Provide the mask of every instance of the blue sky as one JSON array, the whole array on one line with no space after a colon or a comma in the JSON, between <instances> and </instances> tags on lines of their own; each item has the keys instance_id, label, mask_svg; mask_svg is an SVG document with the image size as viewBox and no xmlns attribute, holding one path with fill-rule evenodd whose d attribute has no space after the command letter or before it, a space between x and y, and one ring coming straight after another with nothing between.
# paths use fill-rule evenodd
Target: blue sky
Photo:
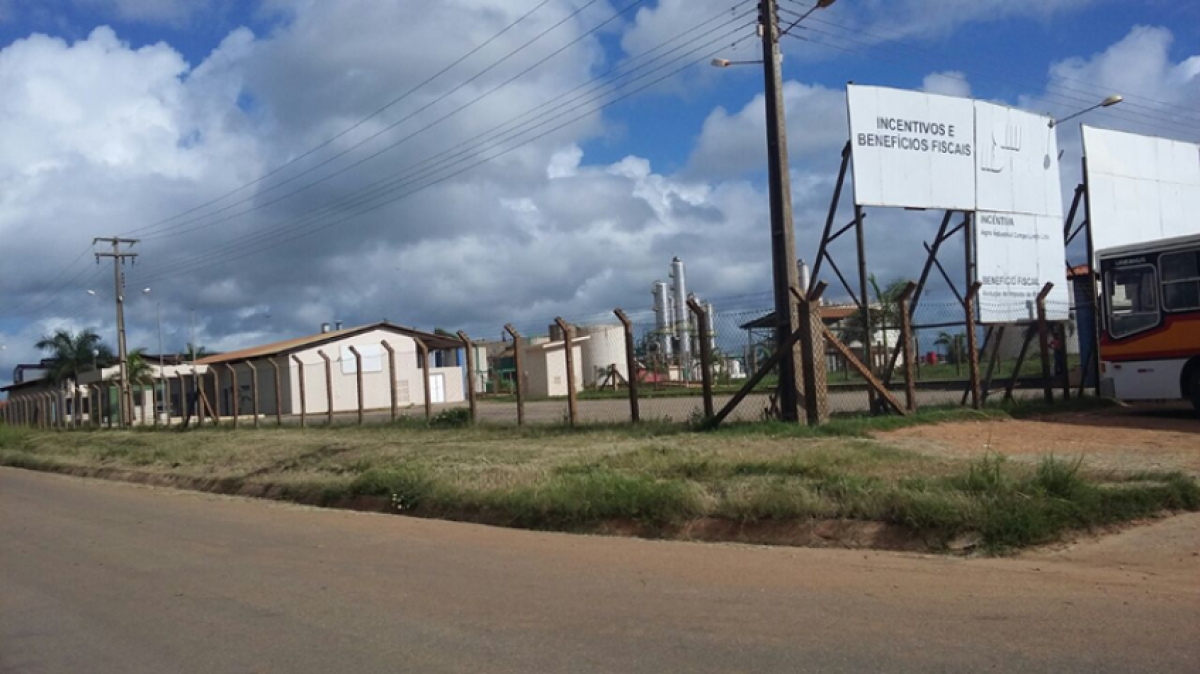
<instances>
[{"instance_id":1,"label":"blue sky","mask_svg":"<svg viewBox=\"0 0 1200 674\"><path fill-rule=\"evenodd\" d=\"M48 330L92 327L111 335L111 300L90 300L86 288L106 292L95 268L74 262L93 237L146 229L142 261L129 282L155 290L132 307L134 343L156 343L147 314L162 302L169 350L181 346L194 310L202 343L225 349L301 334L326 321L364 322L384 317L421 327L464 327L494 335L505 322L540 331L553 317L647 308L649 287L676 254L686 258L698 292L708 297L761 297L770 281L762 155L761 72L757 67L696 68L559 130L532 138L488 162L425 186L386 208L328 224L313 215L315 207L345 212L334 200L490 129L734 5L743 13L754 6L737 0L646 0L593 36L588 31L633 0L552 0L494 44L427 86L424 81L541 0L456 0L433 4L415 0L0 0L0 79L9 94L0 105L1 245L13 252L0 270L0 345L0 383L10 362L37 357L29 345ZM1088 123L1200 142L1200 3L1161 0L840 0L795 31L809 42L786 38L785 71L799 250L805 256L828 201L845 128L843 90L846 81L969 95L1062 116L1117 90L1128 103L1087 117ZM928 237L932 216L872 213L871 260L881 278L912 275L914 230ZM571 38L580 42L462 113L440 117L539 60ZM1060 128L1065 184L1078 179L1078 131ZM545 29L547 37L468 85L468 79ZM270 233L309 220L322 228L296 240L273 240ZM344 136L337 135L413 86L417 92ZM195 232L163 232L157 223L212 201L182 219ZM739 51L715 50L734 59L757 59L757 43L747 38ZM361 165L334 170L391 142L404 143ZM322 182L292 198L274 199L317 175ZM782 0L785 21L804 4ZM753 38L748 25L733 37Z\"/></svg>"}]
</instances>

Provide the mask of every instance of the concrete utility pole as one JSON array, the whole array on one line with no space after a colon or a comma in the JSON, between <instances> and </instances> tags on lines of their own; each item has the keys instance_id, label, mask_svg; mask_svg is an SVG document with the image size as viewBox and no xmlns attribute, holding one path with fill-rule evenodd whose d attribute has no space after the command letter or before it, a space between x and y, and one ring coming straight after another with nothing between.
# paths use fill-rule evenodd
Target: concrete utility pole
<instances>
[{"instance_id":1,"label":"concrete utility pole","mask_svg":"<svg viewBox=\"0 0 1200 674\"><path fill-rule=\"evenodd\" d=\"M790 177L781 71L781 54L778 43L777 0L761 0L760 29L762 38L768 159L768 171L774 295L777 320L775 335L776 349L785 349L789 336L799 328L797 311L789 290L798 284L790 186ZM779 405L783 421L797 421L801 371L801 347L796 345L779 362Z\"/></svg>"},{"instance_id":2,"label":"concrete utility pole","mask_svg":"<svg viewBox=\"0 0 1200 674\"><path fill-rule=\"evenodd\" d=\"M95 252L97 263L103 258L112 258L114 265L114 286L116 301L116 313L118 341L121 412L121 425L132 425L132 396L128 373L126 333L124 317L124 281L123 266L126 259L135 260L138 254L122 250L122 246L131 247L139 242L139 240L114 237L109 238L99 237L94 239L93 244L106 243L111 245L112 252Z\"/></svg>"}]
</instances>

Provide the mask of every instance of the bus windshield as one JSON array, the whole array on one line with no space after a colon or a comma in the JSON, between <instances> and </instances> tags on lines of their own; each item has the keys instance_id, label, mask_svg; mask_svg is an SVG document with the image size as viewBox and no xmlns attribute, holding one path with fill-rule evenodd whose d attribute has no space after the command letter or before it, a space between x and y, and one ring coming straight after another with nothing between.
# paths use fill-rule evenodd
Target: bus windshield
<instances>
[{"instance_id":1,"label":"bus windshield","mask_svg":"<svg viewBox=\"0 0 1200 674\"><path fill-rule=\"evenodd\" d=\"M1120 269L1109 272L1106 279L1109 299L1109 324L1110 332L1113 337L1123 337L1158 325L1159 316L1157 277L1154 267L1148 265Z\"/></svg>"}]
</instances>

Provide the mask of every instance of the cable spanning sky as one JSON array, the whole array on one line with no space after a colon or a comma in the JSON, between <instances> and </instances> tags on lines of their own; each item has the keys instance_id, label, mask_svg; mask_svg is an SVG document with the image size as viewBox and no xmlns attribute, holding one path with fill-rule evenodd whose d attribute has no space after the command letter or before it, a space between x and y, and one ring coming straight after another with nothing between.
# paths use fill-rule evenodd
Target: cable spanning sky
<instances>
[{"instance_id":1,"label":"cable spanning sky","mask_svg":"<svg viewBox=\"0 0 1200 674\"><path fill-rule=\"evenodd\" d=\"M201 344L225 350L311 332L323 322L380 320L496 336L505 322L536 333L554 317L648 308L649 288L676 255L686 260L695 291L742 305L770 289L760 68L710 68L711 58L756 59L756 2L700 0L342 0L338 1L0 0L0 295L0 382L8 382L13 364L37 360L32 344L52 329L95 327L112 342L112 269L95 265L89 244L95 235L140 237L138 266L128 268L130 346L157 346L156 315L161 309L169 352L188 342L193 311ZM971 96L1063 116L1120 92L1127 102L1083 117L1090 124L1200 142L1200 8L1192 3L1121 3L1102 0L844 0L808 16L810 3L782 0L780 20L791 25L784 68L799 252L811 256L846 137L844 83L851 81ZM881 279L910 275L936 215L877 211L868 218L870 267ZM1078 181L1078 126L1059 126L1066 192Z\"/></svg>"}]
</instances>

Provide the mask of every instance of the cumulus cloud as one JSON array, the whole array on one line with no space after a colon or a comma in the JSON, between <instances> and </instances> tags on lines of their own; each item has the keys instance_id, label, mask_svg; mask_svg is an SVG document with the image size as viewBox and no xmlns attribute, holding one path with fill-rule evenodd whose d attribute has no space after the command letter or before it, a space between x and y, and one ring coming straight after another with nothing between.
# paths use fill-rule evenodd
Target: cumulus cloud
<instances>
[{"instance_id":1,"label":"cumulus cloud","mask_svg":"<svg viewBox=\"0 0 1200 674\"><path fill-rule=\"evenodd\" d=\"M971 98L971 86L964 73L960 71L942 71L928 74L923 80L922 90L931 93L967 98Z\"/></svg>"}]
</instances>

